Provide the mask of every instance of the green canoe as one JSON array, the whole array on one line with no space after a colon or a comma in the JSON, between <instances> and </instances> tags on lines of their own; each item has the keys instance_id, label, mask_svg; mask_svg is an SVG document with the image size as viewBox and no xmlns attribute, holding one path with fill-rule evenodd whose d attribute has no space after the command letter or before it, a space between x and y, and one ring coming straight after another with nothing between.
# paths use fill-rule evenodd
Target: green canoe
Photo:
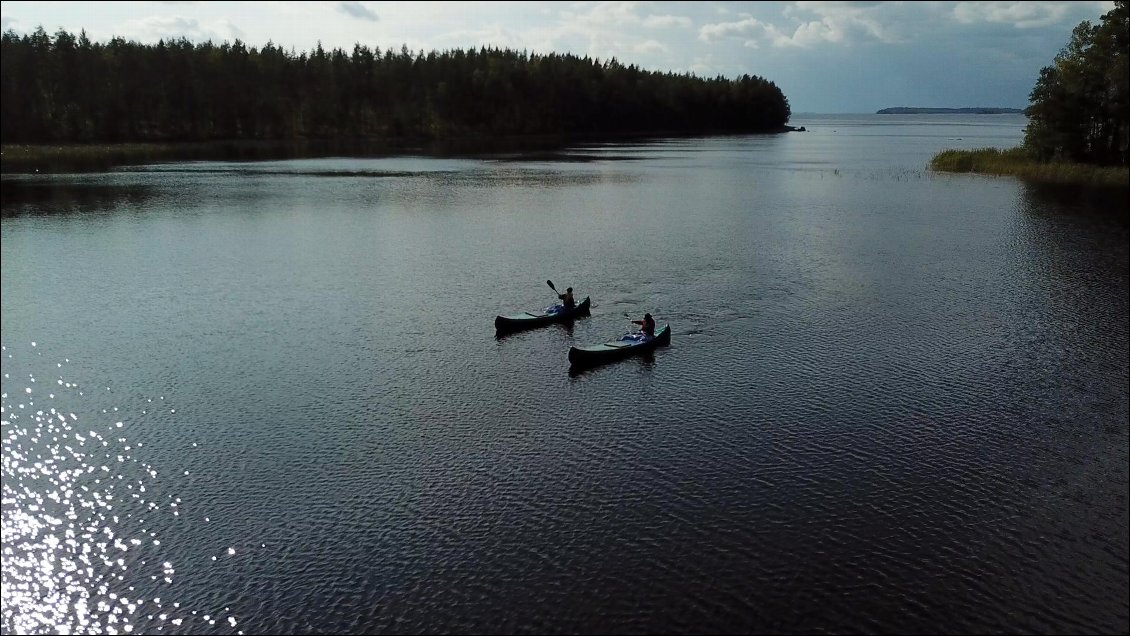
<instances>
[{"instance_id":1,"label":"green canoe","mask_svg":"<svg viewBox=\"0 0 1130 636\"><path fill-rule=\"evenodd\" d=\"M634 338L635 334L628 334L617 340L596 345L581 347L571 347L568 354L568 358L571 364L576 367L597 365L640 353L652 350L660 346L666 346L670 344L670 325L666 324L658 330L653 338L647 339Z\"/></svg>"},{"instance_id":2,"label":"green canoe","mask_svg":"<svg viewBox=\"0 0 1130 636\"><path fill-rule=\"evenodd\" d=\"M558 322L562 322L590 314L590 298L586 297L571 310L563 310L555 312L542 311L511 315L500 315L495 318L496 331L507 332L537 327Z\"/></svg>"}]
</instances>

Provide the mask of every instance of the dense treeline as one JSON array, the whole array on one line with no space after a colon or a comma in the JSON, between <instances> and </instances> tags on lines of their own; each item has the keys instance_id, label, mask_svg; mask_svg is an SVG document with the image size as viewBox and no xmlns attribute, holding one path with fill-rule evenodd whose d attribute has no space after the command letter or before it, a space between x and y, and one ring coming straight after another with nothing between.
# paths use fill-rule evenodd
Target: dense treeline
<instances>
[{"instance_id":1,"label":"dense treeline","mask_svg":"<svg viewBox=\"0 0 1130 636\"><path fill-rule=\"evenodd\" d=\"M191 141L225 139L319 139L418 137L437 138L465 135L588 134L632 132L755 132L781 129L791 116L787 99L773 82L754 76L706 79L686 74L649 72L619 63L559 54L541 55L491 48L424 53L371 49L358 43L350 54L340 49L295 53L269 43L258 50L243 43L195 43L183 39L147 45L116 38L104 44L60 30L52 36L40 28L30 35L3 33L0 62L3 143L166 141Z\"/></svg>"},{"instance_id":2,"label":"dense treeline","mask_svg":"<svg viewBox=\"0 0 1130 636\"><path fill-rule=\"evenodd\" d=\"M1070 42L1055 59L1053 65L1043 68L1030 97L1032 103L1026 111L1030 121L1025 133L1025 148L1039 160L1064 160L1102 165L1127 165L1130 145L1130 70L1127 65L1130 54L1130 22L1126 0L1116 0L1114 8L1103 16L1099 25L1084 21L1074 29Z\"/></svg>"}]
</instances>

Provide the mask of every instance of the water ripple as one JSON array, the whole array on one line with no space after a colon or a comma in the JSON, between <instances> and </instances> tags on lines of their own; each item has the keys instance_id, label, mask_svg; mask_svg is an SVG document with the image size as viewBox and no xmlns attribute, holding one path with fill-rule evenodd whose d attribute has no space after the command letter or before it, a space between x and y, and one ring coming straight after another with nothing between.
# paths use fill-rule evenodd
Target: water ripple
<instances>
[{"instance_id":1,"label":"water ripple","mask_svg":"<svg viewBox=\"0 0 1130 636\"><path fill-rule=\"evenodd\" d=\"M30 371L46 367L38 343L32 342L29 350L0 347L4 360L3 386L0 397L3 491L3 633L127 633L154 630L196 630L222 622L233 628L239 623L235 616L225 612L204 616L174 600L176 567L155 527L180 517L183 500L170 492L157 467L144 461L143 443L130 441L130 430L155 408L174 413L161 396L130 413L117 407L91 412L87 387L66 376L70 360L63 358L48 372Z\"/></svg>"}]
</instances>

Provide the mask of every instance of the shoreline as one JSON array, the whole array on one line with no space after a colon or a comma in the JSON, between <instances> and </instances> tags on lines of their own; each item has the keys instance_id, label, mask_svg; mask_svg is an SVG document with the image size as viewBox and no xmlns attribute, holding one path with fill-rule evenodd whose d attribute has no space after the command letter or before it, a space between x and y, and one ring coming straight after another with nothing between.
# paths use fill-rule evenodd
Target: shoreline
<instances>
[{"instance_id":1,"label":"shoreline","mask_svg":"<svg viewBox=\"0 0 1130 636\"><path fill-rule=\"evenodd\" d=\"M946 149L934 155L929 163L929 169L937 172L982 174L996 176L1011 176L1034 183L1130 188L1130 167L1104 166L1067 162L1039 162L1033 159L1021 148L1002 149L996 148L980 148L971 150Z\"/></svg>"},{"instance_id":2,"label":"shoreline","mask_svg":"<svg viewBox=\"0 0 1130 636\"><path fill-rule=\"evenodd\" d=\"M496 136L476 135L444 138L318 139L276 140L224 140L167 142L73 143L0 144L0 174L15 174L83 172L100 171L124 165L174 161L208 160L221 161L276 160L338 156L376 157L418 154L444 157L520 154L559 151L576 144L634 141L648 139L727 135L772 134L803 132L805 128L786 125L769 131L708 131L682 132L670 131L593 135L557 135Z\"/></svg>"}]
</instances>

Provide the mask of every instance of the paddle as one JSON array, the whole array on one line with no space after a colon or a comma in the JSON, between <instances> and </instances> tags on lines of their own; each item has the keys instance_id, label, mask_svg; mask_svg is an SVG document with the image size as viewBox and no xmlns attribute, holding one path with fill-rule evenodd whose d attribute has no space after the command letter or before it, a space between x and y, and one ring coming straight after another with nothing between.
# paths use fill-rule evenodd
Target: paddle
<instances>
[{"instance_id":1,"label":"paddle","mask_svg":"<svg viewBox=\"0 0 1130 636\"><path fill-rule=\"evenodd\" d=\"M560 300L560 294L552 282L552 281L547 279L546 284L555 292Z\"/></svg>"},{"instance_id":2,"label":"paddle","mask_svg":"<svg viewBox=\"0 0 1130 636\"><path fill-rule=\"evenodd\" d=\"M546 282L549 287L556 293L559 299L560 299L561 295L558 291L554 285L551 280L547 280Z\"/></svg>"},{"instance_id":3,"label":"paddle","mask_svg":"<svg viewBox=\"0 0 1130 636\"><path fill-rule=\"evenodd\" d=\"M629 319L634 325L634 321L635 322L631 315L630 315L626 312L622 312L622 315ZM628 332L631 333L633 332Z\"/></svg>"}]
</instances>

